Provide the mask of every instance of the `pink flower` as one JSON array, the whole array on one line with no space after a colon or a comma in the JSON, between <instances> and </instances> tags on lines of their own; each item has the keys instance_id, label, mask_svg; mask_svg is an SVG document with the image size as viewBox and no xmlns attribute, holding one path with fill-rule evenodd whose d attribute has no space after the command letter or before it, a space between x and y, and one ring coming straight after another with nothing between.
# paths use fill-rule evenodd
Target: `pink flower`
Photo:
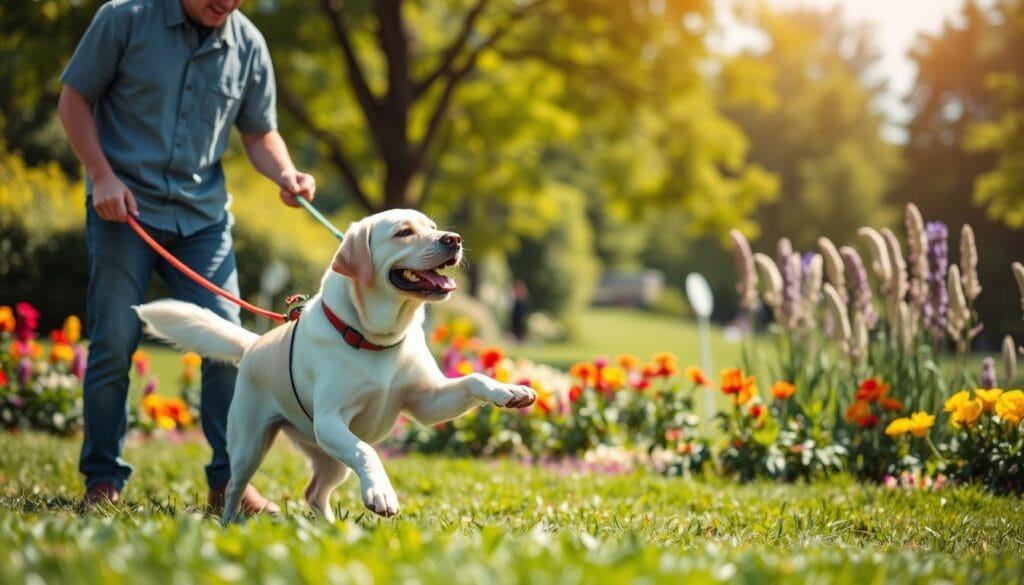
<instances>
[{"instance_id":1,"label":"pink flower","mask_svg":"<svg viewBox=\"0 0 1024 585\"><path fill-rule=\"evenodd\" d=\"M23 342L27 342L34 337L34 333L38 326L39 312L27 302L18 302L15 307L15 312L17 316L16 331L16 335L19 340Z\"/></svg>"}]
</instances>

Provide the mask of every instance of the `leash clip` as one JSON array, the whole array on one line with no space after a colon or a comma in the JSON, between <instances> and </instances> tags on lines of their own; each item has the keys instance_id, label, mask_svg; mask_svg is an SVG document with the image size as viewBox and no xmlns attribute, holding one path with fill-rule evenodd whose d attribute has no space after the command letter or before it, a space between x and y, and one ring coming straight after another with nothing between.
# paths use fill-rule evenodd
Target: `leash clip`
<instances>
[{"instance_id":1,"label":"leash clip","mask_svg":"<svg viewBox=\"0 0 1024 585\"><path fill-rule=\"evenodd\" d=\"M309 295L297 294L289 295L285 300L287 308L285 316L288 321L296 321L300 318L305 307L310 297Z\"/></svg>"}]
</instances>

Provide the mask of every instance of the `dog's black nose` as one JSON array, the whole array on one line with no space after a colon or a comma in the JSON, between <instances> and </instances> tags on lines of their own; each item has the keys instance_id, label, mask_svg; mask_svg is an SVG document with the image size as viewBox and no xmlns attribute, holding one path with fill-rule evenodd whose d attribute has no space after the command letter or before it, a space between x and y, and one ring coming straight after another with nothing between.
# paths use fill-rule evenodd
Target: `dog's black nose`
<instances>
[{"instance_id":1,"label":"dog's black nose","mask_svg":"<svg viewBox=\"0 0 1024 585\"><path fill-rule=\"evenodd\" d=\"M447 233L441 237L441 242L450 247L457 247L461 245L461 238L458 234L452 233Z\"/></svg>"}]
</instances>

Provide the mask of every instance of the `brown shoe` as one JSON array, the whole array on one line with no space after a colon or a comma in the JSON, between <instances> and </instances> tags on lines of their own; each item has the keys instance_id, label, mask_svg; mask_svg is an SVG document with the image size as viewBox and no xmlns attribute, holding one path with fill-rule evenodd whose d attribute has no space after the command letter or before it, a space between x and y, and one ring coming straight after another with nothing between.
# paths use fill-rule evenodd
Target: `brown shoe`
<instances>
[{"instance_id":1,"label":"brown shoe","mask_svg":"<svg viewBox=\"0 0 1024 585\"><path fill-rule=\"evenodd\" d=\"M113 483L104 481L95 484L88 488L85 495L79 503L77 509L79 513L83 513L92 509L99 505L111 505L118 504L120 500L120 492Z\"/></svg>"},{"instance_id":2,"label":"brown shoe","mask_svg":"<svg viewBox=\"0 0 1024 585\"><path fill-rule=\"evenodd\" d=\"M249 484L244 491L241 499L240 510L244 515L251 516L263 512L273 515L281 513L278 505L261 495L253 485ZM211 489L208 494L208 504L214 513L219 514L223 512L226 494L227 484L223 487L216 489Z\"/></svg>"}]
</instances>

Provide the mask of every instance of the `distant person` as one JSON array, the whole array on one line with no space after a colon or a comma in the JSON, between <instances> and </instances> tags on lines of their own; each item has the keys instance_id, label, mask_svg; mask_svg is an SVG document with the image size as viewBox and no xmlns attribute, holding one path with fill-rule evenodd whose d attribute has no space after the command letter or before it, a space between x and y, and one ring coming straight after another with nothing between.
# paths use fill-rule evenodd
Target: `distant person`
<instances>
[{"instance_id":1,"label":"distant person","mask_svg":"<svg viewBox=\"0 0 1024 585\"><path fill-rule=\"evenodd\" d=\"M529 296L527 287L524 281L520 279L515 279L512 285L512 301L510 309L510 331L516 343L521 343L525 341L527 336L526 323L529 311L528 298Z\"/></svg>"},{"instance_id":2,"label":"distant person","mask_svg":"<svg viewBox=\"0 0 1024 585\"><path fill-rule=\"evenodd\" d=\"M91 341L84 387L84 435L79 467L85 477L86 493L79 507L84 510L100 502L117 502L133 468L121 458L127 426L126 405L131 357L140 340L140 321L131 306L144 302L152 271L159 273L176 298L196 303L238 324L239 307L194 283L161 259L124 223L129 214L177 258L227 292L239 295L227 192L221 162L232 125L238 128L251 165L279 186L281 201L295 208L297 196L311 201L315 193L315 178L296 169L277 129L274 73L264 37L238 9L243 0L115 0L101 5L63 74L59 114L71 146L85 168L87 205L86 238L89 261L87 313ZM213 452L206 470L209 506L221 507L230 471L226 445L226 421L237 372L234 367L206 360L202 365L201 425ZM248 513L279 510L249 485L242 503Z\"/></svg>"}]
</instances>

